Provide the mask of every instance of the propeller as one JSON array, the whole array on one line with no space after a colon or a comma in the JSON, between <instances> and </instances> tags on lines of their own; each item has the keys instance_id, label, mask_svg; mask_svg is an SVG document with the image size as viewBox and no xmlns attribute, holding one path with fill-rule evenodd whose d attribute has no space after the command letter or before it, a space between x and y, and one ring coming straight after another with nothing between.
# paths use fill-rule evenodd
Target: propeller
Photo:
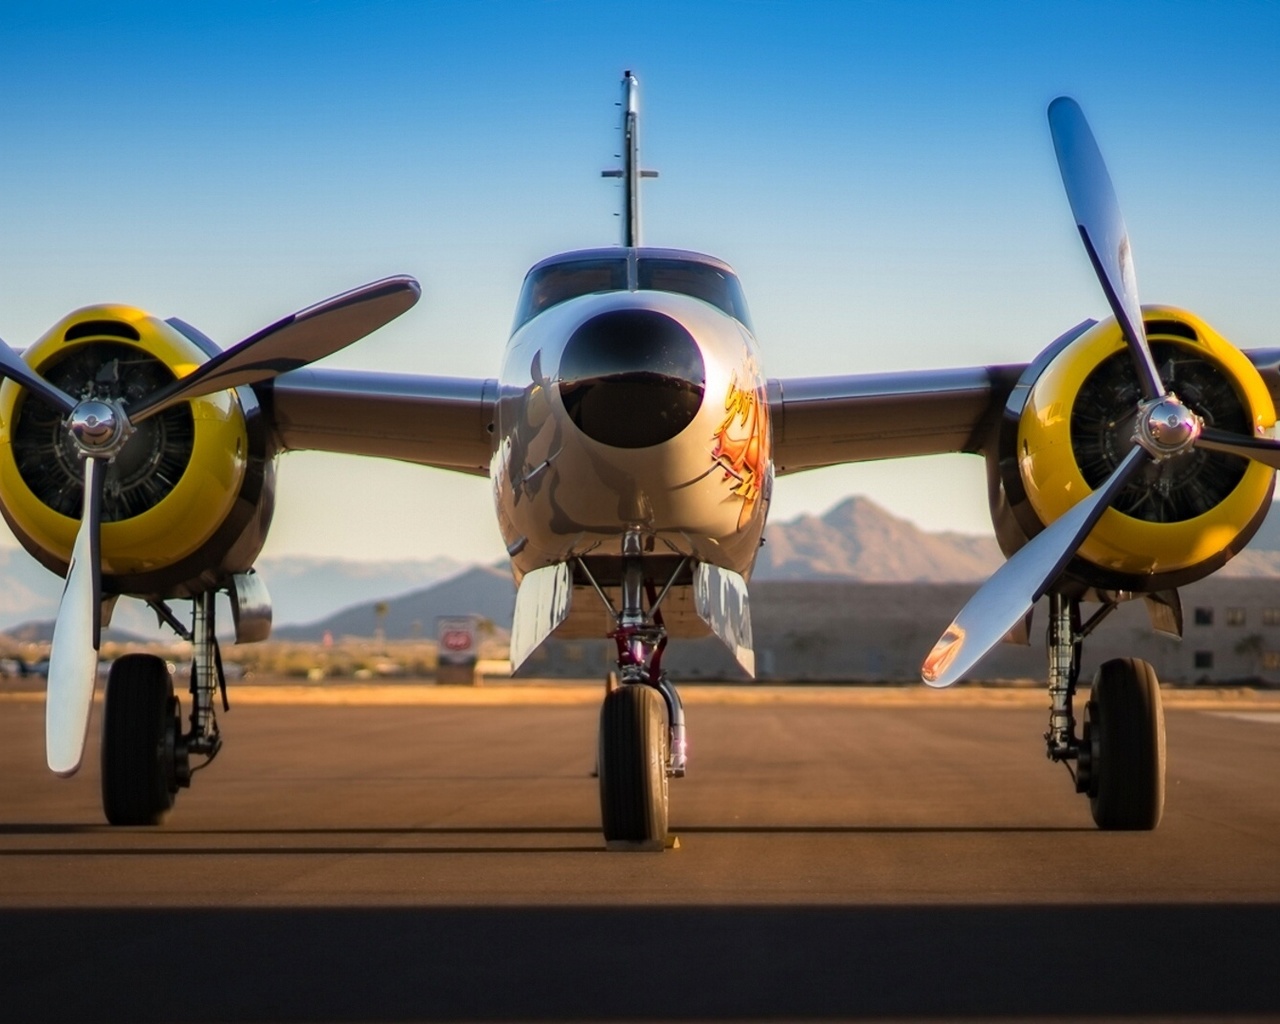
<instances>
[{"instance_id":1,"label":"propeller","mask_svg":"<svg viewBox=\"0 0 1280 1024\"><path fill-rule=\"evenodd\" d=\"M136 424L180 402L237 386L263 381L326 356L366 336L412 307L421 294L419 284L411 277L393 277L335 296L275 322L205 362L187 376L167 384L126 408L119 400L88 397L78 401L38 375L6 344L0 340L0 373L48 401L65 414L64 423L84 461L84 493L82 515L55 624L49 664L46 715L46 750L49 769L62 776L74 775L81 763L95 687L100 636L102 590L99 546L103 484L108 464L126 446Z\"/></svg>"},{"instance_id":2,"label":"propeller","mask_svg":"<svg viewBox=\"0 0 1280 1024\"><path fill-rule=\"evenodd\" d=\"M200 365L196 370L149 395L129 410L129 419L136 424L179 402L234 387L259 382L310 363L339 350L368 335L411 308L420 296L420 287L414 278L403 276L377 281L322 301L275 322Z\"/></svg>"},{"instance_id":3,"label":"propeller","mask_svg":"<svg viewBox=\"0 0 1280 1024\"><path fill-rule=\"evenodd\" d=\"M1148 345L1138 295L1131 245L1112 182L1095 139L1079 105L1070 97L1058 97L1048 107L1048 117L1063 184L1084 245L1134 360L1143 394L1148 399L1163 395L1165 390Z\"/></svg>"},{"instance_id":4,"label":"propeller","mask_svg":"<svg viewBox=\"0 0 1280 1024\"><path fill-rule=\"evenodd\" d=\"M1270 438L1242 435L1212 427L1163 385L1144 328L1131 246L1114 187L1092 132L1079 105L1069 97L1058 97L1048 107L1048 118L1063 184L1085 248L1132 357L1143 397L1137 406L1133 446L1099 488L1092 492L1024 545L972 597L932 649L921 668L924 681L935 687L947 687L965 675L1047 593L1106 510L1144 464L1175 458L1195 447L1240 456L1280 469L1280 443Z\"/></svg>"},{"instance_id":5,"label":"propeller","mask_svg":"<svg viewBox=\"0 0 1280 1024\"><path fill-rule=\"evenodd\" d=\"M82 518L73 549L52 638L47 680L46 747L48 767L62 777L73 775L80 767L88 726L96 676L100 638L101 600L101 565L98 551L102 487L107 461L86 456Z\"/></svg>"},{"instance_id":6,"label":"propeller","mask_svg":"<svg viewBox=\"0 0 1280 1024\"><path fill-rule=\"evenodd\" d=\"M1147 459L1147 453L1136 443L1100 488L1075 505L1021 548L990 577L959 613L926 658L922 668L923 681L935 687L947 687L960 679L1025 616L1026 612L1044 595L1117 495Z\"/></svg>"}]
</instances>

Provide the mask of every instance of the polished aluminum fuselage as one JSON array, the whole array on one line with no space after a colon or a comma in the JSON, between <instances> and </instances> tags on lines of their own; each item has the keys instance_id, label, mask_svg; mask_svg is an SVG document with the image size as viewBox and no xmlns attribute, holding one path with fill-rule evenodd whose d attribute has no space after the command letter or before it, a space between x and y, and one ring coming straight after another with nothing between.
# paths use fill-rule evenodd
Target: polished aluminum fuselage
<instances>
[{"instance_id":1,"label":"polished aluminum fuselage","mask_svg":"<svg viewBox=\"0 0 1280 1024\"><path fill-rule=\"evenodd\" d=\"M490 469L499 524L517 579L533 570L579 557L620 555L623 534L639 530L647 553L686 556L749 576L763 532L773 477L768 402L755 339L742 323L706 302L684 295L654 291L613 291L577 297L547 309L516 331L510 340L500 377L494 448ZM579 429L567 411L561 391L561 358L573 333L593 318L623 310L648 310L676 320L695 340L704 368L701 402L689 423L668 441L642 447L618 447L595 440Z\"/></svg>"}]
</instances>

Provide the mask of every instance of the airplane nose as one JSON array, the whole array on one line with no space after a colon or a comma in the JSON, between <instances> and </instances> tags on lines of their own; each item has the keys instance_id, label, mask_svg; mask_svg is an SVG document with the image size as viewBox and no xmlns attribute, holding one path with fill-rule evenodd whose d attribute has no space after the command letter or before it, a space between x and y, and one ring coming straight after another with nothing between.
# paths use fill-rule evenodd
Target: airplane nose
<instances>
[{"instance_id":1,"label":"airplane nose","mask_svg":"<svg viewBox=\"0 0 1280 1024\"><path fill-rule=\"evenodd\" d=\"M650 447L672 439L694 419L701 405L705 383L705 367L701 351L690 332L675 319L655 310L612 310L584 322L570 337L561 356L558 380L559 391L571 421L588 436L603 444L624 448Z\"/></svg>"}]
</instances>

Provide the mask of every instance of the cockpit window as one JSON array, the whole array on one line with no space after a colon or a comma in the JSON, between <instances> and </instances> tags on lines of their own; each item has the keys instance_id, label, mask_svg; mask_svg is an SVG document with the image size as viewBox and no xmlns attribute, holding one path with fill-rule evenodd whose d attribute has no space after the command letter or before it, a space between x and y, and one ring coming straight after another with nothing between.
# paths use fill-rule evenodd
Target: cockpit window
<instances>
[{"instance_id":1,"label":"cockpit window","mask_svg":"<svg viewBox=\"0 0 1280 1024\"><path fill-rule=\"evenodd\" d=\"M626 257L588 259L552 264L533 271L526 277L516 312L515 325L516 330L542 311L567 300L588 294L628 289Z\"/></svg>"},{"instance_id":2,"label":"cockpit window","mask_svg":"<svg viewBox=\"0 0 1280 1024\"><path fill-rule=\"evenodd\" d=\"M685 259L642 257L638 262L638 289L673 292L698 298L715 306L750 329L750 321L743 292L739 281L732 273L715 266Z\"/></svg>"}]
</instances>

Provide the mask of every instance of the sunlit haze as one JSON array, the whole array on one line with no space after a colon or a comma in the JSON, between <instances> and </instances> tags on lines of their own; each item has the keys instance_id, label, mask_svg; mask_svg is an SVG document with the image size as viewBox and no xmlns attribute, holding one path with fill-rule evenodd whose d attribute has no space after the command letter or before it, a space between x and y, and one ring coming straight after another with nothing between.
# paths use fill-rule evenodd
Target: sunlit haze
<instances>
[{"instance_id":1,"label":"sunlit haze","mask_svg":"<svg viewBox=\"0 0 1280 1024\"><path fill-rule=\"evenodd\" d=\"M495 376L520 281L529 264L557 250L617 241L618 185L598 175L616 161L618 79L632 68L641 82L643 161L662 175L644 189L645 242L706 250L733 263L743 280L771 377L1026 361L1076 321L1107 312L1063 198L1044 113L1052 97L1068 92L1082 103L1107 158L1130 226L1143 300L1190 307L1242 347L1280 345L1272 306L1280 269L1280 5L1265 3L597 3L539 3L5 4L0 46L0 337L23 348L76 306L117 300L192 322L225 346L292 310L376 277L409 272L423 282L423 301L394 324L326 361L325 365L478 377ZM309 453L281 459L278 513L266 553L378 558L501 558L487 482L414 467ZM954 456L817 471L777 482L772 517L821 511L856 491L927 528L989 532L982 463Z\"/></svg>"}]
</instances>

